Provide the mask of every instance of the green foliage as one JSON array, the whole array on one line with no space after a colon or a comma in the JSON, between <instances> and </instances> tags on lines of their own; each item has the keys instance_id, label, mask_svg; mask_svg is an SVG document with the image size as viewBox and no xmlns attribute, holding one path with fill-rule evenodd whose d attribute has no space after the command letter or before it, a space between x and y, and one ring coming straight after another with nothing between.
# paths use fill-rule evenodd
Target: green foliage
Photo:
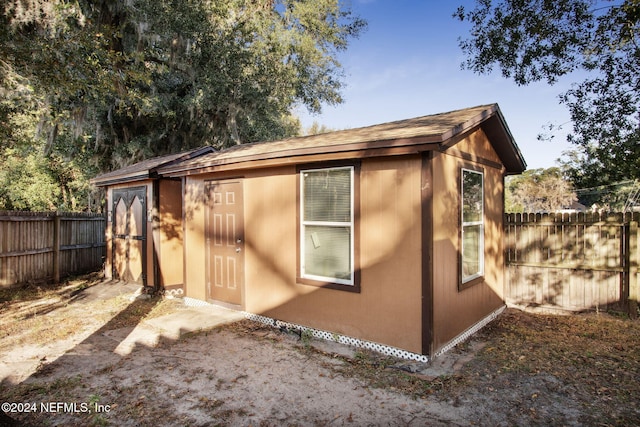
<instances>
[{"instance_id":1,"label":"green foliage","mask_svg":"<svg viewBox=\"0 0 640 427\"><path fill-rule=\"evenodd\" d=\"M591 2L579 0L542 1L536 0L505 0L494 2L490 0L478 0L474 11L467 11L463 6L459 7L454 16L463 21L472 23L472 38L460 41L460 46L467 56L463 66L480 74L491 73L495 65L499 67L504 77L513 79L518 85L525 85L533 81L546 80L550 83L556 82L557 78L574 70L580 66L578 59L585 48L584 44L589 40L594 18L590 10Z\"/></svg>"},{"instance_id":2,"label":"green foliage","mask_svg":"<svg viewBox=\"0 0 640 427\"><path fill-rule=\"evenodd\" d=\"M240 143L283 138L299 133L300 123L290 113L295 106L302 105L317 113L323 103L334 104L341 102L342 75L336 52L346 48L350 39L359 35L366 24L336 0L173 0L160 2L155 0L63 0L23 2L19 0L8 0L0 16L0 147L15 148L18 143L40 148L52 174L70 192L87 192L80 178L126 165L142 159L205 145L221 148ZM31 115L30 130L34 130L32 138L20 138L15 128L3 125L17 116Z\"/></svg>"},{"instance_id":3,"label":"green foliage","mask_svg":"<svg viewBox=\"0 0 640 427\"><path fill-rule=\"evenodd\" d=\"M606 164L615 165L613 160L606 162L599 158L598 151L589 146L576 148L563 153L563 157L558 161L565 177L574 184L579 202L586 206L608 211L616 211L623 210L626 204L637 185L638 180L626 179L625 166L638 162L638 158L632 156L624 160L619 161L622 167L605 167Z\"/></svg>"},{"instance_id":4,"label":"green foliage","mask_svg":"<svg viewBox=\"0 0 640 427\"><path fill-rule=\"evenodd\" d=\"M96 201L87 202L90 197L94 197L95 190L90 187L82 165L75 160L65 161L58 156L45 157L40 150L23 150L7 148L2 151L3 161L0 165L0 210L48 211L53 210L74 211L87 210L87 203L95 205Z\"/></svg>"},{"instance_id":5,"label":"green foliage","mask_svg":"<svg viewBox=\"0 0 640 427\"><path fill-rule=\"evenodd\" d=\"M608 1L574 0L545 1L540 0L477 0L475 9L469 11L461 6L454 16L472 24L471 37L459 43L467 58L462 66L478 73L489 73L497 66L505 77L512 78L519 86L544 79L552 85L559 78L576 70L587 71L587 77L560 96L560 101L568 107L574 127L569 139L581 151L581 155L570 160L574 169L570 175L579 175L581 170L588 170L592 183L606 184L620 180L640 178L640 128L637 123L640 112L640 45L636 42L640 27L640 0Z\"/></svg>"},{"instance_id":6,"label":"green foliage","mask_svg":"<svg viewBox=\"0 0 640 427\"><path fill-rule=\"evenodd\" d=\"M316 121L314 121L311 126L308 127L304 132L305 135L317 135L330 132L337 130L338 129L334 129L330 128L323 124L320 124Z\"/></svg>"},{"instance_id":7,"label":"green foliage","mask_svg":"<svg viewBox=\"0 0 640 427\"><path fill-rule=\"evenodd\" d=\"M581 203L594 209L603 212L618 212L630 209L637 205L637 199L632 202L634 192L638 190L638 181L628 180L610 184L578 189L576 193Z\"/></svg>"},{"instance_id":8,"label":"green foliage","mask_svg":"<svg viewBox=\"0 0 640 427\"><path fill-rule=\"evenodd\" d=\"M21 113L8 102L2 102L4 116L0 130L0 142L11 136L14 141L14 148L1 148L4 144L0 145L0 153L3 159L0 163L0 210L27 210L44 211L56 209L56 201L60 198L60 189L48 167L47 161L40 155L38 150L29 146L29 142L38 140L34 123L38 116L34 112Z\"/></svg>"},{"instance_id":9,"label":"green foliage","mask_svg":"<svg viewBox=\"0 0 640 427\"><path fill-rule=\"evenodd\" d=\"M38 111L27 109L25 113L14 109L5 116L4 128L0 130L0 150L3 160L0 164L0 210L24 210L37 211L60 210L72 211L85 210L90 206L98 206L96 190L89 186L88 179L96 173L96 169L90 166L90 154L78 152L71 148L73 138L63 133L58 133L57 137L60 143L55 151L45 156L46 140L39 131Z\"/></svg>"},{"instance_id":10,"label":"green foliage","mask_svg":"<svg viewBox=\"0 0 640 427\"><path fill-rule=\"evenodd\" d=\"M57 201L60 197L60 190L52 174L47 167L46 161L35 153L23 153L10 149L5 149L2 154L4 159L0 167L0 210L25 210L42 211L55 210Z\"/></svg>"},{"instance_id":11,"label":"green foliage","mask_svg":"<svg viewBox=\"0 0 640 427\"><path fill-rule=\"evenodd\" d=\"M553 212L570 207L572 203L577 201L576 195L572 188L570 183L563 178L561 169L555 168L527 170L521 175L509 177L506 183L505 208L505 212Z\"/></svg>"}]
</instances>

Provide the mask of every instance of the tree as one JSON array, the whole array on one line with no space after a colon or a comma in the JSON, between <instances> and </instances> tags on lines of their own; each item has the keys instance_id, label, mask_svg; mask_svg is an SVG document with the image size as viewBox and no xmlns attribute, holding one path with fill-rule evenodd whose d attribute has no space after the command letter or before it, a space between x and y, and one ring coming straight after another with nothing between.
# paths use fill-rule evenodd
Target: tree
<instances>
[{"instance_id":1,"label":"tree","mask_svg":"<svg viewBox=\"0 0 640 427\"><path fill-rule=\"evenodd\" d=\"M577 70L587 71L589 76L559 96L560 101L568 107L574 127L569 139L584 156L579 156L574 175L578 175L583 166L595 172L592 176L602 184L620 180L640 178L640 45L637 40L640 22L640 0L603 1L581 0L497 0L477 0L475 8L471 12L460 6L455 15L460 20L469 22L472 26L470 38L460 41L460 45L467 58L462 67L478 73L489 73L497 66L504 76L521 85L543 80L553 85L559 78ZM579 180L576 185L583 186Z\"/></svg>"},{"instance_id":2,"label":"tree","mask_svg":"<svg viewBox=\"0 0 640 427\"><path fill-rule=\"evenodd\" d=\"M326 126L326 125L318 123L319 122L315 121L305 130L304 131L304 135L317 135L334 131L337 130Z\"/></svg>"},{"instance_id":3,"label":"tree","mask_svg":"<svg viewBox=\"0 0 640 427\"><path fill-rule=\"evenodd\" d=\"M85 175L120 167L145 158L205 145L220 148L239 143L282 138L298 133L300 124L289 112L300 103L316 113L323 103L341 103L342 73L336 52L346 49L350 39L359 35L366 24L335 0L76 0L34 0L29 2L7 0L0 14L0 123L10 122L15 115L33 114L38 122L26 125L35 129L32 145L42 150L45 159L59 158L65 166L74 159L82 159ZM14 148L17 139L14 128L0 125L0 147ZM59 176L70 175L61 169Z\"/></svg>"},{"instance_id":4,"label":"tree","mask_svg":"<svg viewBox=\"0 0 640 427\"><path fill-rule=\"evenodd\" d=\"M613 210L618 211L623 210L627 201L634 190L636 180L620 178L616 169L603 168L599 160L594 156L590 156L588 149L580 149L568 150L558 162L565 178L573 183L580 203L591 208L607 211ZM608 184L600 184L604 181ZM599 175L607 174L603 177Z\"/></svg>"},{"instance_id":5,"label":"tree","mask_svg":"<svg viewBox=\"0 0 640 427\"><path fill-rule=\"evenodd\" d=\"M60 189L53 176L48 169L46 162L37 152L23 153L16 154L14 150L8 149L3 154L4 160L0 168L0 210L23 210L44 211L56 209L56 201L60 198Z\"/></svg>"},{"instance_id":6,"label":"tree","mask_svg":"<svg viewBox=\"0 0 640 427\"><path fill-rule=\"evenodd\" d=\"M570 207L572 203L577 202L577 197L570 184L567 180L563 179L561 170L555 167L554 168L529 170L520 175L511 178L507 181L506 190L505 211L510 212L553 212Z\"/></svg>"}]
</instances>

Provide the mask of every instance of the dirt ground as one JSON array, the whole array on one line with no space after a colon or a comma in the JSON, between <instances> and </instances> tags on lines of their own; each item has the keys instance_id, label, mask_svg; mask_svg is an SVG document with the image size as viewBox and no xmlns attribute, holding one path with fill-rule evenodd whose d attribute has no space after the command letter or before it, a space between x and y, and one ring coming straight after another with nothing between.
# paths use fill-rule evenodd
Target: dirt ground
<instances>
[{"instance_id":1,"label":"dirt ground","mask_svg":"<svg viewBox=\"0 0 640 427\"><path fill-rule=\"evenodd\" d=\"M77 279L50 291L36 288L0 293L0 401L4 412L20 425L214 426L419 425L640 425L640 322L604 314L565 316L540 316L509 309L467 342L429 364L403 361L283 331L242 319L213 329L186 333L178 338L123 346L135 328L181 310L189 310L178 300L130 298L135 288L102 284L97 277Z\"/></svg>"}]
</instances>

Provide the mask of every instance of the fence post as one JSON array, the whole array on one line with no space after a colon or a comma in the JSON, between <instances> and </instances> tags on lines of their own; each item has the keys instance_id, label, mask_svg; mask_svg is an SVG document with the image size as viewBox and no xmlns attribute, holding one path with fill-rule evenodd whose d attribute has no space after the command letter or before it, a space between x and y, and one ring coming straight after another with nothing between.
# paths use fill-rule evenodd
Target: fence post
<instances>
[{"instance_id":1,"label":"fence post","mask_svg":"<svg viewBox=\"0 0 640 427\"><path fill-rule=\"evenodd\" d=\"M61 242L61 222L60 213L56 211L54 215L54 222L53 245L53 277L54 283L60 283L60 252Z\"/></svg>"},{"instance_id":2,"label":"fence post","mask_svg":"<svg viewBox=\"0 0 640 427\"><path fill-rule=\"evenodd\" d=\"M640 284L638 278L638 220L639 218L632 213L629 224L629 244L628 259L629 263L628 274L629 296L628 304L629 316L634 319L638 316L638 304L640 296Z\"/></svg>"}]
</instances>

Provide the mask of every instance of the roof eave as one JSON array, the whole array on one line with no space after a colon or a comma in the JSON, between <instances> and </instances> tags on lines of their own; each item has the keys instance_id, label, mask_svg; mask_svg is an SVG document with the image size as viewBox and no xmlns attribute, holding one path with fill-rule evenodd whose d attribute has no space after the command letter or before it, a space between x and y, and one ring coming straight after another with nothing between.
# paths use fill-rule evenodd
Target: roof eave
<instances>
[{"instance_id":1,"label":"roof eave","mask_svg":"<svg viewBox=\"0 0 640 427\"><path fill-rule=\"evenodd\" d=\"M119 174L114 174L114 172L107 173L90 180L91 184L100 187L133 182L157 178L159 177L158 170L163 167L178 164L184 161L192 159L215 151L214 147L206 146L186 152L182 155L175 158L146 169L137 170L131 173Z\"/></svg>"},{"instance_id":2,"label":"roof eave","mask_svg":"<svg viewBox=\"0 0 640 427\"><path fill-rule=\"evenodd\" d=\"M507 174L520 173L526 169L526 164L497 104L488 104L457 111L356 129L331 133L321 137L315 136L261 143L249 144L239 149L235 147L230 150L212 154L213 150L210 146L198 149L164 162L142 164L132 171L120 173L109 173L95 178L92 183L103 186L143 179L154 179L160 177L177 177L202 173L210 173L232 169L245 169L249 167L270 167L280 165L343 159L418 153L436 149L444 151L456 144L464 135L478 128L482 128L491 142L502 163ZM406 126L407 121L416 126L416 131L386 135L390 126ZM465 115L463 121L451 121L442 127L439 119L450 120L447 115L455 120L456 114L472 109L476 112ZM433 116L435 122L432 129L417 130L425 125L419 120ZM333 138L332 144L309 143L308 137L321 142L328 138ZM361 131L370 131L368 138L360 135ZM270 144L266 151L262 144Z\"/></svg>"},{"instance_id":3,"label":"roof eave","mask_svg":"<svg viewBox=\"0 0 640 427\"><path fill-rule=\"evenodd\" d=\"M380 155L406 154L410 152L419 152L434 149L442 142L443 135L429 135L414 137L353 143L334 146L330 152L326 152L326 147L307 147L247 156L208 160L203 158L201 163L191 165L177 164L159 168L158 173L163 176L175 177L215 171L220 168L227 168L231 166L242 168L242 164L255 164L260 161L271 165L279 160L287 164L297 164L306 163L318 156L331 156L336 160L343 158L358 158L369 157L373 154Z\"/></svg>"},{"instance_id":4,"label":"roof eave","mask_svg":"<svg viewBox=\"0 0 640 427\"><path fill-rule=\"evenodd\" d=\"M103 187L112 185L121 184L132 182L148 180L152 177L147 169L141 173L130 174L124 175L119 175L111 177L103 178L97 177L90 180L90 184L94 185L98 187Z\"/></svg>"},{"instance_id":5,"label":"roof eave","mask_svg":"<svg viewBox=\"0 0 640 427\"><path fill-rule=\"evenodd\" d=\"M492 115L485 120L482 124L482 128L491 142L505 167L506 175L519 174L525 171L527 166L523 156L512 134L500 109L496 104Z\"/></svg>"}]
</instances>

